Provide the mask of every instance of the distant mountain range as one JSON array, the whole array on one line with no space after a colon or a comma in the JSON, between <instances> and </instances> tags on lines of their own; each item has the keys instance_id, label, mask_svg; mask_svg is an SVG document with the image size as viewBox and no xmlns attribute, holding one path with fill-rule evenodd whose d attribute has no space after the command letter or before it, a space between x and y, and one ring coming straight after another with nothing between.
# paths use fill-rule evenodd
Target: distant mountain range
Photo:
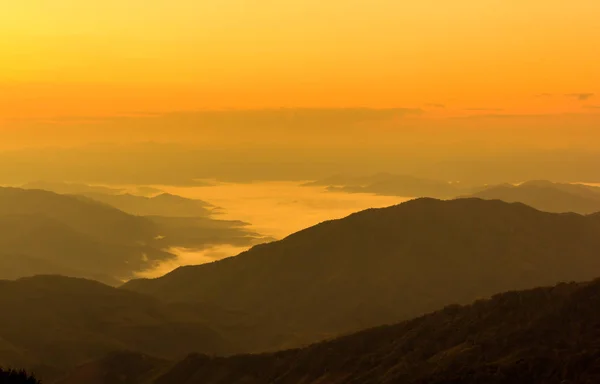
<instances>
[{"instance_id":1,"label":"distant mountain range","mask_svg":"<svg viewBox=\"0 0 600 384\"><path fill-rule=\"evenodd\" d=\"M242 222L218 220L208 217L204 203L164 194L151 198L129 195L114 195L94 193L98 200L82 195L63 195L43 190L12 188L0 188L0 278L9 279L38 274L58 274L95 279L116 286L137 272L152 268L158 263L176 257L167 251L171 247L183 247L199 249L218 244L229 244L239 246L249 246L265 240L262 236L247 229L247 224ZM173 206L180 207L172 209L175 217L157 216L142 216L142 214L168 213ZM126 209L128 213L109 205L107 201ZM185 216L185 212L201 215L199 217Z\"/></svg>"},{"instance_id":2,"label":"distant mountain range","mask_svg":"<svg viewBox=\"0 0 600 384\"><path fill-rule=\"evenodd\" d=\"M133 189L133 194L137 196L144 196L151 197L163 193L163 191L153 187L140 185L135 187L126 189L99 185L92 185L80 183L49 181L35 181L21 185L21 188L26 189L40 189L50 191L61 194L78 194L82 195L91 194L119 195L124 194L129 190Z\"/></svg>"},{"instance_id":3,"label":"distant mountain range","mask_svg":"<svg viewBox=\"0 0 600 384\"><path fill-rule=\"evenodd\" d=\"M94 186L76 183L52 182L45 182L39 181L23 184L22 189L37 189L49 191L61 194L84 196L106 204L133 215L142 216L192 217L206 217L219 212L218 208L207 202L197 199L190 199L167 193L155 188L142 186L134 188L135 194L127 193L125 189L121 189L102 186Z\"/></svg>"},{"instance_id":4,"label":"distant mountain range","mask_svg":"<svg viewBox=\"0 0 600 384\"><path fill-rule=\"evenodd\" d=\"M489 187L470 196L486 199L497 199L508 202L520 202L540 210L550 212L573 212L585 214L600 212L600 188L579 184L555 183L548 181L531 181L516 185L507 184Z\"/></svg>"},{"instance_id":5,"label":"distant mountain range","mask_svg":"<svg viewBox=\"0 0 600 384\"><path fill-rule=\"evenodd\" d=\"M208 217L219 212L218 208L204 201L195 199L189 199L175 195L164 193L151 197L138 196L130 194L125 194L113 195L97 193L87 193L82 195L107 204L131 214L141 216L191 217Z\"/></svg>"},{"instance_id":6,"label":"distant mountain range","mask_svg":"<svg viewBox=\"0 0 600 384\"><path fill-rule=\"evenodd\" d=\"M63 384L78 384L83 382L93 384L225 384L234 383L257 384L348 384L352 383L371 384L401 383L414 384L503 384L526 383L539 384L600 383L600 280L589 283L563 283L553 287L503 293L467 306L452 305L433 313L392 326L383 326L305 348L260 355L241 355L227 358L193 354L173 365L163 360L135 353L117 353L84 365L59 382Z\"/></svg>"},{"instance_id":7,"label":"distant mountain range","mask_svg":"<svg viewBox=\"0 0 600 384\"><path fill-rule=\"evenodd\" d=\"M464 303L510 289L523 289L565 281L588 280L600 275L600 259L597 255L600 244L600 217L540 212L525 205L477 199L462 199L446 201L422 198L388 208L366 210L343 219L326 222L294 234L280 241L257 246L237 256L208 264L180 268L158 279L129 281L124 288L173 302L192 301L212 304L241 311L262 320L265 329L247 349L259 351L294 347L357 330L414 317L451 303Z\"/></svg>"},{"instance_id":8,"label":"distant mountain range","mask_svg":"<svg viewBox=\"0 0 600 384\"><path fill-rule=\"evenodd\" d=\"M324 186L330 191L353 193L369 193L388 196L415 197L427 197L447 199L466 197L475 197L485 199L496 199L508 202L520 202L543 211L560 213L565 212L572 212L587 214L600 211L600 187L591 186L573 183L561 183L542 180L535 180L515 185L507 183L498 185L465 185L458 183L426 179L410 176L381 173L376 175L358 177L344 176L340 175L304 184L306 186Z\"/></svg>"},{"instance_id":9,"label":"distant mountain range","mask_svg":"<svg viewBox=\"0 0 600 384\"><path fill-rule=\"evenodd\" d=\"M472 192L472 188L464 187L457 183L422 178L406 175L401 175L386 173L380 173L368 176L352 176L338 175L304 184L304 186L325 186L329 191L333 191L351 193L371 193L379 195L392 196L413 197L451 198L464 193Z\"/></svg>"}]
</instances>

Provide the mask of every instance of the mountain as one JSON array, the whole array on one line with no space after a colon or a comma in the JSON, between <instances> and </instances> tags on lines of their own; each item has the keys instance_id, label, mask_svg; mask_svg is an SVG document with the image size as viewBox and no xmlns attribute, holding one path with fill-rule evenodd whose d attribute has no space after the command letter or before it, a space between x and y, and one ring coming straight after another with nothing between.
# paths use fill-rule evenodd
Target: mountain
<instances>
[{"instance_id":1,"label":"mountain","mask_svg":"<svg viewBox=\"0 0 600 384\"><path fill-rule=\"evenodd\" d=\"M235 323L236 314L198 305L166 304L150 297L104 285L93 281L55 276L39 276L13 281L0 281L0 307L2 311L0 318L0 366L23 367L45 380L59 377L64 372L89 361L97 359L115 351L128 350L150 355L163 359L178 359L198 350L212 354L226 354L231 352L233 347L221 330L209 324L216 324L222 328Z\"/></svg>"},{"instance_id":2,"label":"mountain","mask_svg":"<svg viewBox=\"0 0 600 384\"><path fill-rule=\"evenodd\" d=\"M20 253L9 254L5 251L0 254L0 280L15 280L26 276L45 275L47 274L69 276L84 277L105 283L115 287L124 283L112 275L102 273L103 268L95 257L100 256L101 249L89 249L96 252L92 256L91 261L84 258L75 261L62 258L64 253L55 257L60 260L48 260L44 256L38 257ZM39 243L31 242L32 246ZM18 252L24 252L23 248ZM89 266L83 266L86 262ZM42 247L47 246L42 243Z\"/></svg>"},{"instance_id":3,"label":"mountain","mask_svg":"<svg viewBox=\"0 0 600 384\"><path fill-rule=\"evenodd\" d=\"M155 226L147 220L131 215L109 206L90 199L79 198L67 195L62 195L47 191L39 190L28 190L17 188L0 188L0 216L20 215L39 216L58 221L96 239L112 242L122 242L128 244L150 243L155 235Z\"/></svg>"},{"instance_id":4,"label":"mountain","mask_svg":"<svg viewBox=\"0 0 600 384\"><path fill-rule=\"evenodd\" d=\"M148 219L127 214L114 208L87 198L68 196L40 190L27 190L15 188L0 188L0 267L0 278L15 278L41 273L48 274L57 273L97 279L110 284L119 284L120 279L130 278L134 272L152 267L155 263L176 257L163 249L157 238L161 233L160 226Z\"/></svg>"},{"instance_id":5,"label":"mountain","mask_svg":"<svg viewBox=\"0 0 600 384\"><path fill-rule=\"evenodd\" d=\"M264 351L298 346L373 326L392 323L426 313L451 303L465 303L506 290L523 289L565 281L585 281L600 275L600 217L540 212L526 205L476 199L463 199L444 201L422 198L384 209L370 209L339 220L325 222L294 234L280 241L257 246L237 256L204 265L183 267L157 279L132 280L122 287L169 301L196 301L241 311L261 320L264 328L248 346L249 350Z\"/></svg>"},{"instance_id":6,"label":"mountain","mask_svg":"<svg viewBox=\"0 0 600 384\"><path fill-rule=\"evenodd\" d=\"M176 257L169 249L176 247L199 249L221 244L228 244L236 246L250 246L264 240L262 236L249 230L246 222L217 220L207 217L184 217L140 216L124 212L108 204L80 195L62 195L42 190L28 190L16 188L0 188L0 279L11 279L38 274L57 274L94 279L113 285L118 285L134 276L137 272L153 268L159 263ZM173 210L174 215L185 212L192 205L199 209L190 213L205 212L202 203L169 195L161 195L154 198L148 198L129 195L102 195L108 198L128 202L132 201L145 202L148 214L157 206L156 214L182 200L181 211ZM169 201L163 208L153 202Z\"/></svg>"},{"instance_id":7,"label":"mountain","mask_svg":"<svg viewBox=\"0 0 600 384\"><path fill-rule=\"evenodd\" d=\"M133 188L136 193L126 193L126 190L101 186L73 183L39 181L23 184L22 189L38 189L68 195L78 195L85 196L97 201L107 204L127 213L138 216L198 217L206 217L218 212L218 208L205 201L187 198L163 192L156 188L140 186Z\"/></svg>"},{"instance_id":8,"label":"mountain","mask_svg":"<svg viewBox=\"0 0 600 384\"><path fill-rule=\"evenodd\" d=\"M26 189L38 189L50 191L61 194L79 194L83 195L90 194L121 195L129 191L135 195L151 197L164 193L159 189L148 186L142 186L128 187L127 189L110 187L98 185L92 185L80 183L76 183L49 181L34 181L22 185L21 188Z\"/></svg>"},{"instance_id":9,"label":"mountain","mask_svg":"<svg viewBox=\"0 0 600 384\"><path fill-rule=\"evenodd\" d=\"M21 188L26 189L30 189L51 191L60 194L76 194L97 193L113 195L121 194L125 192L124 189L78 183L57 182L47 181L34 181L21 185Z\"/></svg>"},{"instance_id":10,"label":"mountain","mask_svg":"<svg viewBox=\"0 0 600 384\"><path fill-rule=\"evenodd\" d=\"M574 212L583 214L587 214L600 211L600 188L578 184L555 183L548 181L530 181L516 186L510 185L500 185L487 188L472 195L474 197L485 199L497 199L508 202L521 202L537 209L549 212Z\"/></svg>"},{"instance_id":11,"label":"mountain","mask_svg":"<svg viewBox=\"0 0 600 384\"><path fill-rule=\"evenodd\" d=\"M205 201L194 199L190 199L166 193L162 193L153 197L138 196L130 194L118 194L84 193L85 196L112 206L118 209L131 214L139 216L157 216L180 217L207 217L218 211L215 207Z\"/></svg>"},{"instance_id":12,"label":"mountain","mask_svg":"<svg viewBox=\"0 0 600 384\"><path fill-rule=\"evenodd\" d=\"M170 361L139 353L123 351L116 351L100 359L92 361L81 366L72 371L65 377L60 379L56 384L121 384L148 383L153 381L166 371L173 365Z\"/></svg>"},{"instance_id":13,"label":"mountain","mask_svg":"<svg viewBox=\"0 0 600 384\"><path fill-rule=\"evenodd\" d=\"M81 373L102 372L101 378L115 376L132 378L127 384L225 384L234 383L257 384L348 384L352 383L371 384L401 383L412 384L503 384L526 383L531 384L596 383L600 381L600 279L587 283L561 283L552 287L502 293L466 306L452 305L432 313L391 326L382 326L304 348L259 355L240 355L226 358L194 354L172 365L137 354L123 354L116 364L110 356L92 364L77 369L62 384L92 383L97 384L120 383ZM131 375L132 369L143 374ZM163 371L157 378L149 377Z\"/></svg>"},{"instance_id":14,"label":"mountain","mask_svg":"<svg viewBox=\"0 0 600 384\"><path fill-rule=\"evenodd\" d=\"M454 197L462 193L466 190L458 184L435 180L421 178L405 175L400 175L385 173L380 173L375 175L354 177L339 175L324 179L304 184L304 186L325 186L330 191L334 191L350 193L370 193L388 196L417 197L450 198Z\"/></svg>"},{"instance_id":15,"label":"mountain","mask_svg":"<svg viewBox=\"0 0 600 384\"><path fill-rule=\"evenodd\" d=\"M54 192L60 194L85 196L94 200L107 204L127 213L138 216L198 217L206 217L218 211L218 209L209 203L198 199L190 199L163 192L156 188L140 186L134 188L135 193L126 193L126 190L101 186L96 186L78 183L50 182L39 181L25 184L21 188L31 190L42 190Z\"/></svg>"}]
</instances>

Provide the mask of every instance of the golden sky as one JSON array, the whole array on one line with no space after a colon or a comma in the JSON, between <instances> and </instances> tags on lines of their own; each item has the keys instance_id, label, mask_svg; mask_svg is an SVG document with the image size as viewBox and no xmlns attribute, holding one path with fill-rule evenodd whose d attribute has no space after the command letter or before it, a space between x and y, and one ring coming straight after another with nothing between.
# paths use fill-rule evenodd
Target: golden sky
<instances>
[{"instance_id":1,"label":"golden sky","mask_svg":"<svg viewBox=\"0 0 600 384\"><path fill-rule=\"evenodd\" d=\"M586 125L597 122L600 108L600 0L205 0L0 0L0 129L17 136L16 130L25 127L32 133L35 125L48 118L83 117L89 118L220 109L309 108L407 108L423 110L425 118L489 114L547 115L568 113L589 115Z\"/></svg>"}]
</instances>

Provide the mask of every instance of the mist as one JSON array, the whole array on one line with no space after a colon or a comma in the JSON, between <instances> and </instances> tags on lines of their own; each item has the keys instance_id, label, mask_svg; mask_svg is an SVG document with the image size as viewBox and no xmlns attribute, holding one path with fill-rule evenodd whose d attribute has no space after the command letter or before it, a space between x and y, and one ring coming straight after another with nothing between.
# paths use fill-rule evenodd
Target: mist
<instances>
[{"instance_id":1,"label":"mist","mask_svg":"<svg viewBox=\"0 0 600 384\"><path fill-rule=\"evenodd\" d=\"M457 1L338 0L220 1L174 0L39 0L3 2L0 13L0 384L426 384L600 384L600 62L599 0Z\"/></svg>"}]
</instances>

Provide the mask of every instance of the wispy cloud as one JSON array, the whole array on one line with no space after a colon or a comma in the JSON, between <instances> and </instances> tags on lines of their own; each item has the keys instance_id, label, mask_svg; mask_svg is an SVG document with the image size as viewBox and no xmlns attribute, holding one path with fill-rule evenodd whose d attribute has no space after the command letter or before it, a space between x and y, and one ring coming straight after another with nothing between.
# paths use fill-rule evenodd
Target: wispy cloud
<instances>
[{"instance_id":1,"label":"wispy cloud","mask_svg":"<svg viewBox=\"0 0 600 384\"><path fill-rule=\"evenodd\" d=\"M443 108L447 107L443 104L437 103L429 103L425 104L426 107L435 108Z\"/></svg>"},{"instance_id":2,"label":"wispy cloud","mask_svg":"<svg viewBox=\"0 0 600 384\"><path fill-rule=\"evenodd\" d=\"M589 109L599 109L600 111L600 105L587 105L585 106L584 107L584 108Z\"/></svg>"},{"instance_id":3,"label":"wispy cloud","mask_svg":"<svg viewBox=\"0 0 600 384\"><path fill-rule=\"evenodd\" d=\"M499 112L504 110L500 108L467 108L464 110L468 111L487 112Z\"/></svg>"},{"instance_id":4,"label":"wispy cloud","mask_svg":"<svg viewBox=\"0 0 600 384\"><path fill-rule=\"evenodd\" d=\"M596 94L592 93L570 93L572 94L567 94L565 95L566 97L575 98L580 101L585 101L591 99Z\"/></svg>"},{"instance_id":5,"label":"wispy cloud","mask_svg":"<svg viewBox=\"0 0 600 384\"><path fill-rule=\"evenodd\" d=\"M149 113L141 112L116 114L111 116L61 116L46 118L18 118L9 120L16 121L33 122L55 124L91 124L137 120L153 121L162 120L179 121L185 123L216 125L224 125L228 126L237 124L244 125L249 123L264 124L268 125L272 124L291 123L297 124L336 123L349 124L374 121L379 121L421 115L425 113L424 109L416 108L385 108L381 109L367 108L276 108L278 109L234 110L213 110L181 111L162 113Z\"/></svg>"},{"instance_id":6,"label":"wispy cloud","mask_svg":"<svg viewBox=\"0 0 600 384\"><path fill-rule=\"evenodd\" d=\"M538 93L540 94L535 94L534 97L539 98L548 98L553 97L553 94L549 93Z\"/></svg>"}]
</instances>

